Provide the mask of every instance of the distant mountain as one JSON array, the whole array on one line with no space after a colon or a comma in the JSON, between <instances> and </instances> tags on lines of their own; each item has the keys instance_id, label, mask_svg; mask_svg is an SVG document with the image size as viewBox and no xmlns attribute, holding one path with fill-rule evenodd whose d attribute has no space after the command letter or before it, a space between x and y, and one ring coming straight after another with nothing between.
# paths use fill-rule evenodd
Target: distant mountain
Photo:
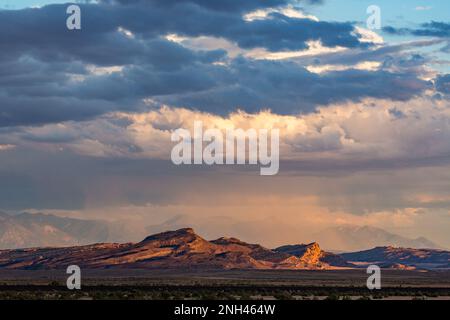
<instances>
[{"instance_id":1,"label":"distant mountain","mask_svg":"<svg viewBox=\"0 0 450 320\"><path fill-rule=\"evenodd\" d=\"M414 248L443 249L439 245L423 237L412 239L404 237L391 233L379 228L367 226L353 226L339 226L326 229L314 235L314 239L321 243L323 247L329 250L334 250L349 251L362 250L379 246L386 246Z\"/></svg>"},{"instance_id":2,"label":"distant mountain","mask_svg":"<svg viewBox=\"0 0 450 320\"><path fill-rule=\"evenodd\" d=\"M123 228L118 225L104 221L94 220L83 220L38 213L34 214L26 213L11 215L0 212L0 249L8 249L32 247L53 247L70 246L109 241L122 241L121 233Z\"/></svg>"},{"instance_id":3,"label":"distant mountain","mask_svg":"<svg viewBox=\"0 0 450 320\"><path fill-rule=\"evenodd\" d=\"M326 260L328 254L322 251L317 244L303 245L298 245L296 250L289 253L286 248L279 248L275 250L268 249L256 244L249 244L234 238L221 238L212 241L208 241L199 236L191 228L187 228L174 231L169 231L150 236L137 243L128 243L122 244L110 243L62 248L42 248L0 251L0 268L19 269L65 268L69 265L76 264L85 268L158 268L171 269L175 268L190 269L334 269L342 266L333 264L333 259ZM304 250L299 250L303 246Z\"/></svg>"},{"instance_id":4,"label":"distant mountain","mask_svg":"<svg viewBox=\"0 0 450 320\"><path fill-rule=\"evenodd\" d=\"M401 248L389 247L378 247L368 250L350 253L344 253L340 255L348 261L349 261L361 264L376 264L382 267L390 267L400 269L409 267L410 268L418 268L429 269L442 268L448 269L450 265L450 252L442 250L423 249Z\"/></svg>"}]
</instances>

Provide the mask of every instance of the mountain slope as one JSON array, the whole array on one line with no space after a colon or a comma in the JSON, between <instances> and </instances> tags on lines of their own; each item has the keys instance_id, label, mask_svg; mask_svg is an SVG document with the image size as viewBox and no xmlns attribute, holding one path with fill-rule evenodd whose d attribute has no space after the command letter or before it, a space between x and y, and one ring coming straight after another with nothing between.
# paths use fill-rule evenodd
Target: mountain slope
<instances>
[{"instance_id":1,"label":"mountain slope","mask_svg":"<svg viewBox=\"0 0 450 320\"><path fill-rule=\"evenodd\" d=\"M414 239L404 237L391 233L379 228L367 226L355 226L350 225L346 226L333 227L326 229L321 232L314 235L314 238L318 240L324 248L331 250L340 250L351 251L362 250L379 246L387 246L413 248L417 248L440 249L441 247L428 239L421 237Z\"/></svg>"},{"instance_id":2,"label":"mountain slope","mask_svg":"<svg viewBox=\"0 0 450 320\"><path fill-rule=\"evenodd\" d=\"M331 263L323 261L323 252L318 246L310 247L301 255L296 255L265 248L257 244L249 244L234 238L221 238L212 241L208 241L199 236L190 228L165 232L147 237L143 241L136 243L117 244L111 243L62 248L38 248L0 251L0 268L19 269L65 268L72 263L84 268L161 268L206 269L332 269L336 267Z\"/></svg>"}]
</instances>

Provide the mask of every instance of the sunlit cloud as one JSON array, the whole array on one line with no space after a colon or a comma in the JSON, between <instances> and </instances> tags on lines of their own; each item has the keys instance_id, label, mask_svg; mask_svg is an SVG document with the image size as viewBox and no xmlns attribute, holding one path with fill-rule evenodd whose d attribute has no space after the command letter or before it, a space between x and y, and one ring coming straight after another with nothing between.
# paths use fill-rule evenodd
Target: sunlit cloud
<instances>
[{"instance_id":1,"label":"sunlit cloud","mask_svg":"<svg viewBox=\"0 0 450 320\"><path fill-rule=\"evenodd\" d=\"M15 149L15 145L9 144L0 144L0 151L4 151L13 149L14 147Z\"/></svg>"}]
</instances>

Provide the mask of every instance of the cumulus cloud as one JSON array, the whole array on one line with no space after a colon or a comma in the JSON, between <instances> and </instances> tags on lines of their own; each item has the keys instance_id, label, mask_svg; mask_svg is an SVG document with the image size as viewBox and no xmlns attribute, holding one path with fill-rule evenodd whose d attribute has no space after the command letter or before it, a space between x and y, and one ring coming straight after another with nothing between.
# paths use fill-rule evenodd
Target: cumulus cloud
<instances>
[{"instance_id":1,"label":"cumulus cloud","mask_svg":"<svg viewBox=\"0 0 450 320\"><path fill-rule=\"evenodd\" d=\"M95 120L82 122L69 122L62 124L41 126L36 128L24 128L14 134L8 133L9 138L16 137L11 143L17 144L32 141L40 148L45 146L54 151L64 148L86 156L140 159L159 159L169 161L171 146L170 136L175 129L182 128L193 130L194 120L202 121L205 128L216 128L222 130L229 128L280 129L280 156L282 161L293 162L284 168L289 171L304 167L314 170L328 170L342 166L362 170L374 168L396 167L397 164L416 166L422 162L432 164L440 163L450 151L449 143L450 131L448 124L450 117L448 100L428 97L393 103L388 100L367 99L359 103L348 103L332 105L304 115L281 115L266 111L251 113L240 111L224 116L181 108L165 107L148 112L138 113L113 113Z\"/></svg>"},{"instance_id":2,"label":"cumulus cloud","mask_svg":"<svg viewBox=\"0 0 450 320\"><path fill-rule=\"evenodd\" d=\"M349 48L363 50L381 42L374 34L348 23L328 22L301 15L285 1L276 0L262 3L258 1L241 2L227 1L219 4L201 1L135 1L131 2L113 1L83 5L83 29L77 33L65 29L65 6L53 5L39 8L0 12L0 99L2 106L0 126L36 125L71 120L86 120L114 111L135 111L147 108L142 99L153 100L155 105L168 104L222 114L230 113L237 108L252 112L268 108L283 114L312 111L317 106L351 99L358 100L368 97L386 97L395 100L406 100L420 93L430 85L410 72L393 72L371 68L335 68L333 72L318 76L304 65L290 61L271 62L267 59L282 59L305 54L311 55ZM230 56L221 46L199 50L168 39L169 34L195 39L205 37L211 39L223 39L240 50L239 55ZM264 19L245 20L245 14L257 10L267 10ZM395 91L391 90L392 85L398 86ZM308 1L314 5L320 1ZM254 55L259 50L263 53Z\"/></svg>"}]
</instances>

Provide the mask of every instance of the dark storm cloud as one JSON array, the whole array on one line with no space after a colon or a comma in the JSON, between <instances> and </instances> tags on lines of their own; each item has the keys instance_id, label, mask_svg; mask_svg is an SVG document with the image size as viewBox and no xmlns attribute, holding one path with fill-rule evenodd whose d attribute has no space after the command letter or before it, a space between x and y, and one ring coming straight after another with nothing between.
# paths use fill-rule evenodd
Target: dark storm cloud
<instances>
[{"instance_id":1,"label":"dark storm cloud","mask_svg":"<svg viewBox=\"0 0 450 320\"><path fill-rule=\"evenodd\" d=\"M264 194L271 194L279 196L289 196L310 195L313 189L326 207L337 208L360 214L366 210L375 211L408 207L427 207L432 206L446 208L447 202L418 203L407 197L412 192L429 192L431 187L444 197L449 184L448 170L441 170L449 165L449 156L431 159L373 161L369 163L355 159L343 161L327 159L320 159L301 161L282 161L280 175L265 179L257 174L258 168L251 166L238 167L233 166L220 170L216 167L202 166L187 166L175 167L170 161L149 159L94 158L74 154L70 152L49 153L44 151L19 149L3 154L0 158L0 199L1 209L7 210L42 209L60 209L77 210L96 205L109 206L138 205L184 205L193 200L191 195L206 194L211 197L238 192L249 195ZM430 177L430 171L422 168L424 164L442 166ZM346 198L349 203L340 202L337 197ZM397 169L403 169L397 174L392 173ZM310 179L316 183L307 184ZM439 181L437 185L429 184Z\"/></svg>"},{"instance_id":2,"label":"dark storm cloud","mask_svg":"<svg viewBox=\"0 0 450 320\"><path fill-rule=\"evenodd\" d=\"M251 60L242 57L232 60L228 66L207 65L198 63L168 72L148 65L126 67L121 74L106 75L94 77L74 87L77 95L87 98L114 101L127 96L141 98L152 96L154 101L182 107L223 114L233 111L237 107L250 112L255 112L268 107L278 113L285 114L312 111L316 106L351 100L357 101L365 97L388 98L395 100L407 100L431 87L431 83L419 79L408 71L395 73L382 70L377 71L351 70L331 72L323 75L312 73L294 62L282 61Z\"/></svg>"},{"instance_id":3,"label":"dark storm cloud","mask_svg":"<svg viewBox=\"0 0 450 320\"><path fill-rule=\"evenodd\" d=\"M177 198L180 193L184 192L185 186L192 183L194 179L207 177L208 173L214 172L213 168L201 166L191 166L179 167L174 171L174 166L170 161L162 160L154 160L110 159L89 157L77 155L70 152L48 153L43 151L19 149L3 154L0 158L0 206L2 210L22 210L27 208L46 209L83 209L90 202L114 205L132 204L141 205L148 203L162 204L177 203ZM113 184L118 191L110 190Z\"/></svg>"},{"instance_id":4,"label":"dark storm cloud","mask_svg":"<svg viewBox=\"0 0 450 320\"><path fill-rule=\"evenodd\" d=\"M168 103L222 114L240 108L252 112L266 107L284 114L311 111L318 105L347 100L358 100L365 97L376 97L404 100L422 92L429 84L417 78L414 72L362 71L351 70L320 75L309 72L301 65L287 61L257 61L241 57L230 59L224 50L194 51L165 39L165 35L172 33L187 36L204 36L223 37L246 49L263 47L270 51L304 49L309 40L320 40L325 46L340 46L362 50L368 45L359 41L351 23L320 22L304 19L290 18L280 14L272 14L265 20L244 21L242 14L248 11L286 4L284 0L258 1L201 1L148 1L105 1L101 4L82 5L82 31L69 31L66 27L66 5L52 5L37 9L27 9L16 11L0 11L0 126L34 125L69 120L85 120L114 110L135 111L141 109L143 97L158 103ZM122 71L113 73L90 73L90 66L102 67L123 66Z\"/></svg>"},{"instance_id":5,"label":"dark storm cloud","mask_svg":"<svg viewBox=\"0 0 450 320\"><path fill-rule=\"evenodd\" d=\"M395 100L407 100L431 86L430 82L423 81L408 73L392 73L380 70L375 72L360 70L352 70L333 72L322 75L314 74L292 62L268 61L249 61L243 58L234 60L231 67L233 77L228 81L208 91L159 98L164 102L179 106L185 106L218 113L224 113L232 111L233 106L238 106L247 111L253 112L265 108L269 108L279 113L286 114L313 110L315 106L350 100L356 101L364 97L389 98Z\"/></svg>"},{"instance_id":6,"label":"dark storm cloud","mask_svg":"<svg viewBox=\"0 0 450 320\"><path fill-rule=\"evenodd\" d=\"M441 75L436 78L435 85L437 90L442 93L446 94L450 94L450 74L445 74L447 75Z\"/></svg>"},{"instance_id":7,"label":"dark storm cloud","mask_svg":"<svg viewBox=\"0 0 450 320\"><path fill-rule=\"evenodd\" d=\"M221 0L219 1L203 0L134 0L100 0L101 3L110 4L128 5L143 4L154 6L157 5L165 7L172 7L182 2L191 4L217 11L239 12L240 13L260 9L280 6L290 4L291 0L263 0L265 1L257 0ZM303 4L322 4L324 0L304 0L299 2Z\"/></svg>"},{"instance_id":8,"label":"dark storm cloud","mask_svg":"<svg viewBox=\"0 0 450 320\"><path fill-rule=\"evenodd\" d=\"M263 47L271 51L296 50L305 49L309 46L305 43L310 40L320 40L325 46L330 47L340 46L349 48L362 47L366 47L368 44L361 43L356 35L353 33L354 29L353 25L347 23L327 22L318 22L313 20L305 19L290 18L278 13L271 13L268 20L258 20L242 23L231 27L223 34L228 38L236 42L240 47L250 49L252 48Z\"/></svg>"},{"instance_id":9,"label":"dark storm cloud","mask_svg":"<svg viewBox=\"0 0 450 320\"><path fill-rule=\"evenodd\" d=\"M397 28L390 26L383 28L383 32L384 31L390 34L401 35L410 34L416 36L423 36L442 37L446 38L450 37L450 23L432 21L432 22L422 24L419 28L415 29L407 28Z\"/></svg>"},{"instance_id":10,"label":"dark storm cloud","mask_svg":"<svg viewBox=\"0 0 450 320\"><path fill-rule=\"evenodd\" d=\"M214 10L217 5L207 5L222 2L206 1L175 1L168 4L164 1L144 1L152 4L151 6L138 2L122 6L112 5L82 5L82 30L78 32L69 31L65 27L66 5L53 5L38 9L28 9L16 11L0 11L0 41L3 54L30 52L43 58L58 59L66 55L70 58L103 65L132 63L134 58L143 49L138 41L122 37L116 32L118 27L123 27L146 39L153 38L170 33L175 33L187 36L206 36L223 37L239 44L244 48L264 47L275 51L287 49L291 50L304 49L308 40L321 40L325 45L349 47L366 46L353 34L354 28L351 23L321 22L304 19L290 18L280 14L270 14L271 19L250 21L245 21L240 12L221 10ZM239 3L245 8L252 2L244 1ZM229 1L235 5L239 2ZM268 1L280 3L285 1ZM112 56L117 58L110 62Z\"/></svg>"},{"instance_id":11,"label":"dark storm cloud","mask_svg":"<svg viewBox=\"0 0 450 320\"><path fill-rule=\"evenodd\" d=\"M103 100L94 100L96 99L83 100L79 98L69 97L64 98L58 97L7 97L0 95L1 108L0 115L0 127L16 126L29 124L36 125L50 123L54 123L69 120L74 120L79 121L89 119L94 117L111 111L123 109L117 103L113 103ZM128 110L134 110L130 106Z\"/></svg>"}]
</instances>

